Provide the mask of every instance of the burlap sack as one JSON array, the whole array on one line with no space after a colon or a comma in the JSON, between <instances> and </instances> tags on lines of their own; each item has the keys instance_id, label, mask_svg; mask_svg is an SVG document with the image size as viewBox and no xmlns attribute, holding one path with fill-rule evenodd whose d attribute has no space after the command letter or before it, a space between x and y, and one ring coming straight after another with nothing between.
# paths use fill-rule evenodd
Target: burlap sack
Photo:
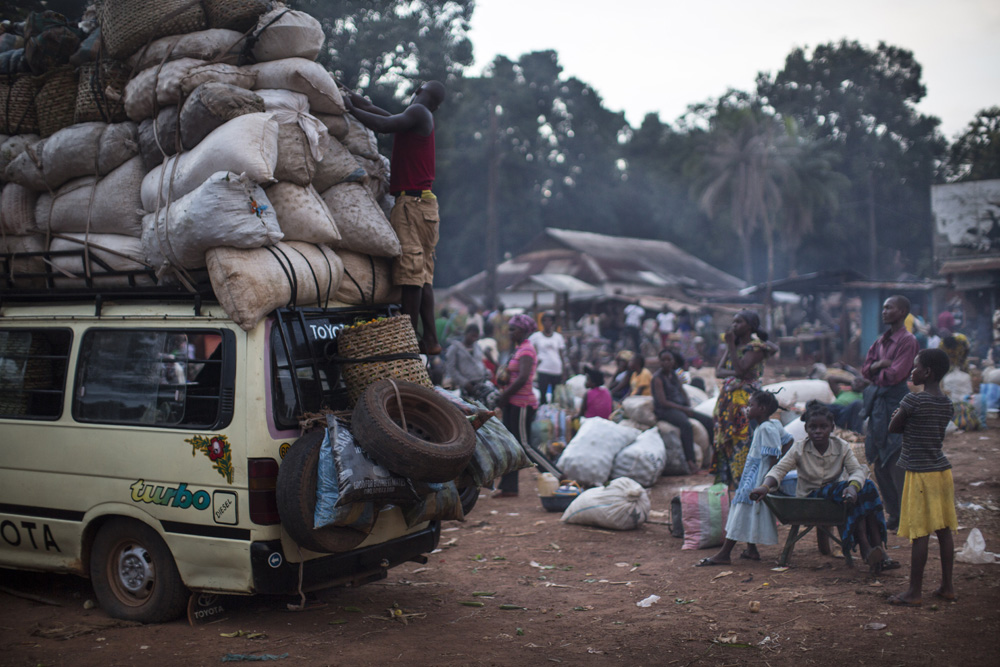
<instances>
[{"instance_id":1,"label":"burlap sack","mask_svg":"<svg viewBox=\"0 0 1000 667\"><path fill-rule=\"evenodd\" d=\"M234 173L244 173L256 183L266 183L274 180L274 174L278 153L278 124L267 113L255 113L241 116L226 123L212 132L192 150L177 156L170 157L165 162L148 173L142 184L142 205L146 212L152 212L166 203L167 199L176 200L199 186L212 174L218 171L230 171Z\"/></svg>"},{"instance_id":2,"label":"burlap sack","mask_svg":"<svg viewBox=\"0 0 1000 667\"><path fill-rule=\"evenodd\" d=\"M45 278L41 275L28 275L32 274L45 274L46 266L41 257L21 257L13 256L10 267L2 267L13 273L5 273L0 281L0 285L16 288L41 288L45 286ZM0 234L0 254L13 253L36 253L45 251L45 237L38 235L26 235L20 236Z\"/></svg>"},{"instance_id":3,"label":"burlap sack","mask_svg":"<svg viewBox=\"0 0 1000 667\"><path fill-rule=\"evenodd\" d=\"M261 16L253 35L256 42L253 47L252 54L257 62L271 61L294 57L315 60L321 51L325 37L321 23L316 18L302 11L290 10L284 7L278 7Z\"/></svg>"},{"instance_id":4,"label":"burlap sack","mask_svg":"<svg viewBox=\"0 0 1000 667\"><path fill-rule=\"evenodd\" d=\"M331 74L321 64L302 58L286 58L286 59L260 63L243 68L256 75L256 82L252 89L285 89L305 94L309 99L310 107L313 113L344 114L346 111L341 94L335 83Z\"/></svg>"},{"instance_id":5,"label":"burlap sack","mask_svg":"<svg viewBox=\"0 0 1000 667\"><path fill-rule=\"evenodd\" d=\"M336 292L343 275L343 264L333 251L323 246L298 242L287 242L272 247L246 250L222 247L209 250L205 256L212 285L220 304L232 320L245 330L252 330L265 316L276 308L293 304L300 306L329 303ZM293 296L290 275L297 289Z\"/></svg>"},{"instance_id":6,"label":"burlap sack","mask_svg":"<svg viewBox=\"0 0 1000 667\"><path fill-rule=\"evenodd\" d=\"M53 238L50 247L50 251L80 250L87 244L89 252L65 256L53 256L55 283L56 288L82 287L86 285L87 268L95 286L108 287L130 287L129 276L101 276L109 270L141 272L134 275L134 284L138 286L147 286L155 284L148 267L144 262L142 246L140 239L113 233L111 234L66 234L61 238ZM76 278L65 278L63 270L76 274Z\"/></svg>"},{"instance_id":7,"label":"burlap sack","mask_svg":"<svg viewBox=\"0 0 1000 667\"><path fill-rule=\"evenodd\" d=\"M158 65L166 59L170 61L186 58L237 65L243 45L244 38L242 34L233 30L215 28L183 34L170 35L153 41L147 47L136 52L126 61L133 71L139 72Z\"/></svg>"},{"instance_id":8,"label":"burlap sack","mask_svg":"<svg viewBox=\"0 0 1000 667\"><path fill-rule=\"evenodd\" d=\"M372 159L361 156L355 156L366 172L366 177L362 183L377 202L389 193L389 160L383 156L379 155L376 159Z\"/></svg>"},{"instance_id":9,"label":"burlap sack","mask_svg":"<svg viewBox=\"0 0 1000 667\"><path fill-rule=\"evenodd\" d=\"M48 193L40 194L36 205L35 214L38 229L64 233L82 232L116 234L139 237L141 233L141 204L140 191L145 171L140 157L136 156L102 178L90 176L72 180L57 190L54 197Z\"/></svg>"},{"instance_id":10,"label":"burlap sack","mask_svg":"<svg viewBox=\"0 0 1000 667\"><path fill-rule=\"evenodd\" d=\"M189 58L182 58L159 66L151 67L139 73L126 85L125 98L125 110L130 119L139 122L153 116L155 109L177 104L187 95L201 84L211 81L233 85L247 89L252 89L256 80L256 74L248 69L222 63L211 63Z\"/></svg>"},{"instance_id":11,"label":"burlap sack","mask_svg":"<svg viewBox=\"0 0 1000 667\"><path fill-rule=\"evenodd\" d=\"M142 242L146 260L158 270L170 266L194 269L205 266L205 252L211 248L222 246L238 248L255 248L276 243L282 239L282 234L273 208L262 188L244 176L227 172L217 172L209 177L202 185L170 205L143 217Z\"/></svg>"},{"instance_id":12,"label":"burlap sack","mask_svg":"<svg viewBox=\"0 0 1000 667\"><path fill-rule=\"evenodd\" d=\"M299 241L328 244L340 241L340 236L334 219L326 204L312 185L302 186L286 182L280 182L267 188L267 195L273 207L280 227L286 241Z\"/></svg>"},{"instance_id":13,"label":"burlap sack","mask_svg":"<svg viewBox=\"0 0 1000 667\"><path fill-rule=\"evenodd\" d=\"M14 183L9 183L4 186L0 195L0 227L5 235L25 235L37 233L37 227L35 219L35 208L38 196L37 192Z\"/></svg>"},{"instance_id":14,"label":"burlap sack","mask_svg":"<svg viewBox=\"0 0 1000 667\"><path fill-rule=\"evenodd\" d=\"M338 224L341 240L333 245L336 249L346 249L375 256L392 258L400 256L401 250L400 243L388 220L368 191L362 185L355 183L341 183L330 188L321 194Z\"/></svg>"},{"instance_id":15,"label":"burlap sack","mask_svg":"<svg viewBox=\"0 0 1000 667\"><path fill-rule=\"evenodd\" d=\"M41 140L40 136L36 134L21 134L8 137L0 146L0 174L4 174L3 180L10 180L5 174L7 168L12 161L29 147L34 146Z\"/></svg>"},{"instance_id":16,"label":"burlap sack","mask_svg":"<svg viewBox=\"0 0 1000 667\"><path fill-rule=\"evenodd\" d=\"M313 112L314 114L327 128L328 133L333 137L341 141L346 138L349 132L349 123L348 118L353 118L349 114L341 115L337 115L317 113Z\"/></svg>"},{"instance_id":17,"label":"burlap sack","mask_svg":"<svg viewBox=\"0 0 1000 667\"><path fill-rule=\"evenodd\" d=\"M276 180L303 186L309 185L312 181L316 168L316 162L310 150L308 140L305 134L297 124L280 124L278 135L278 156L274 176Z\"/></svg>"},{"instance_id":18,"label":"burlap sack","mask_svg":"<svg viewBox=\"0 0 1000 667\"><path fill-rule=\"evenodd\" d=\"M363 167L353 154L337 140L331 137L329 145L322 158L316 165L316 170L312 182L317 191L324 192L335 185L345 182L363 182L367 174Z\"/></svg>"},{"instance_id":19,"label":"burlap sack","mask_svg":"<svg viewBox=\"0 0 1000 667\"><path fill-rule=\"evenodd\" d=\"M401 299L400 287L393 286L391 276L391 260L380 257L373 257L341 248L337 253L343 263L344 276L335 296L336 301L351 305L363 305L399 303Z\"/></svg>"},{"instance_id":20,"label":"burlap sack","mask_svg":"<svg viewBox=\"0 0 1000 667\"><path fill-rule=\"evenodd\" d=\"M251 91L241 87L219 82L207 82L200 85L192 91L181 108L179 122L183 150L191 150L213 131L228 121L243 115L265 111L264 102L259 96Z\"/></svg>"},{"instance_id":21,"label":"burlap sack","mask_svg":"<svg viewBox=\"0 0 1000 667\"><path fill-rule=\"evenodd\" d=\"M376 134L351 115L345 115L348 129L347 133L341 140L351 153L373 159L379 156Z\"/></svg>"},{"instance_id":22,"label":"burlap sack","mask_svg":"<svg viewBox=\"0 0 1000 667\"><path fill-rule=\"evenodd\" d=\"M165 158L177 154L178 106L170 106L161 110L154 118L146 119L139 124L138 135L140 150L145 168L150 171L162 163Z\"/></svg>"}]
</instances>

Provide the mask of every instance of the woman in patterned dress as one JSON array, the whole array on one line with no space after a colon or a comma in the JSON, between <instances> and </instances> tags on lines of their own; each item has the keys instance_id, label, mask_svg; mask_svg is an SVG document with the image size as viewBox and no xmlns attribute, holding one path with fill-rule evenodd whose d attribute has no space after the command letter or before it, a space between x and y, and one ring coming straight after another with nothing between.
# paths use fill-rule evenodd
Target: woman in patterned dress
<instances>
[{"instance_id":1,"label":"woman in patterned dress","mask_svg":"<svg viewBox=\"0 0 1000 667\"><path fill-rule=\"evenodd\" d=\"M734 489L739 484L750 443L750 431L746 408L753 392L761 387L760 380L764 370L765 359L775 351L775 347L767 343L767 333L760 329L759 315L751 310L742 310L734 316L732 324L725 334L725 350L720 358L716 373L717 377L724 380L713 415L715 420L713 461L710 469L716 476L717 481L724 482Z\"/></svg>"}]
</instances>

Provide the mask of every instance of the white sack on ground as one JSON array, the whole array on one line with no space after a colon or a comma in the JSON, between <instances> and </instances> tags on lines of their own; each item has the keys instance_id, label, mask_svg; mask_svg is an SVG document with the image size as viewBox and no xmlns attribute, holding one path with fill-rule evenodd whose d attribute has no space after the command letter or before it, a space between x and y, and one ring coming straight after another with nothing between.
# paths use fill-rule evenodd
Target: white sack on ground
<instances>
[{"instance_id":1,"label":"white sack on ground","mask_svg":"<svg viewBox=\"0 0 1000 667\"><path fill-rule=\"evenodd\" d=\"M350 115L344 115L347 122L347 134L340 140L348 149L353 154L369 158L376 158L379 154L375 133L364 125L354 117Z\"/></svg>"},{"instance_id":2,"label":"white sack on ground","mask_svg":"<svg viewBox=\"0 0 1000 667\"><path fill-rule=\"evenodd\" d=\"M35 209L38 193L15 183L9 183L4 186L0 195L0 230L6 235L25 235L37 233L38 231L35 219Z\"/></svg>"},{"instance_id":3,"label":"white sack on ground","mask_svg":"<svg viewBox=\"0 0 1000 667\"><path fill-rule=\"evenodd\" d=\"M666 452L661 438L656 428L652 428L639 435L634 442L624 448L615 456L610 476L614 478L627 477L637 482L644 487L652 487L660 477L666 462Z\"/></svg>"},{"instance_id":4,"label":"white sack on ground","mask_svg":"<svg viewBox=\"0 0 1000 667\"><path fill-rule=\"evenodd\" d=\"M341 258L344 268L344 277L335 296L336 301L351 305L363 305L399 303L401 297L400 289L392 284L391 275L392 261L386 258L372 256L344 249L339 249L335 252Z\"/></svg>"},{"instance_id":5,"label":"white sack on ground","mask_svg":"<svg viewBox=\"0 0 1000 667\"><path fill-rule=\"evenodd\" d=\"M273 177L277 180L294 183L301 186L309 185L312 181L316 170L316 162L311 152L306 135L297 124L281 124L278 130L278 156Z\"/></svg>"},{"instance_id":6,"label":"white sack on ground","mask_svg":"<svg viewBox=\"0 0 1000 667\"><path fill-rule=\"evenodd\" d=\"M138 154L139 150L137 126L131 122L112 124L97 122L86 122L63 128L19 155L9 165L5 175L8 180L40 192L58 188L73 179L85 176L104 176Z\"/></svg>"},{"instance_id":7,"label":"white sack on ground","mask_svg":"<svg viewBox=\"0 0 1000 667\"><path fill-rule=\"evenodd\" d=\"M142 216L140 192L145 172L141 157L136 156L102 178L89 176L72 180L57 190L54 198L50 193L44 193L39 196L35 210L36 224L40 232L49 229L56 232L81 232L120 234L137 237L141 236L141 220Z\"/></svg>"},{"instance_id":8,"label":"white sack on ground","mask_svg":"<svg viewBox=\"0 0 1000 667\"><path fill-rule=\"evenodd\" d=\"M191 269L205 267L205 252L213 247L256 248L277 243L282 237L274 210L262 188L245 176L218 171L208 178L202 185L158 212L146 215L143 219L142 243L147 261L157 270L167 265Z\"/></svg>"},{"instance_id":9,"label":"white sack on ground","mask_svg":"<svg viewBox=\"0 0 1000 667\"><path fill-rule=\"evenodd\" d=\"M42 276L34 277L24 277L28 274L43 274L47 268L41 257L18 257L14 256L11 265L15 280L12 287L23 288L40 288L45 286L45 280ZM38 235L20 235L22 236L0 234L0 254L15 253L30 253L43 252L45 248L45 237ZM6 276L0 284L6 284Z\"/></svg>"},{"instance_id":10,"label":"white sack on ground","mask_svg":"<svg viewBox=\"0 0 1000 667\"><path fill-rule=\"evenodd\" d=\"M170 61L186 58L237 65L244 40L243 35L238 31L217 28L188 33L172 35L155 40L146 47L136 52L126 61L133 71L138 72L157 66L165 60Z\"/></svg>"},{"instance_id":11,"label":"white sack on ground","mask_svg":"<svg viewBox=\"0 0 1000 667\"><path fill-rule=\"evenodd\" d=\"M303 187L292 183L280 182L267 188L267 195L273 207L285 241L300 241L329 244L341 239L334 219L326 204L312 185Z\"/></svg>"},{"instance_id":12,"label":"white sack on ground","mask_svg":"<svg viewBox=\"0 0 1000 667\"><path fill-rule=\"evenodd\" d=\"M283 242L273 247L247 250L221 247L209 250L206 256L209 273L214 292L227 315L242 328L249 331L265 316L276 308L292 304L293 296L288 274L295 278L297 289L294 300L295 305L304 306L319 303L324 304L331 300L343 275L343 265L333 251L322 246L298 242Z\"/></svg>"},{"instance_id":13,"label":"white sack on ground","mask_svg":"<svg viewBox=\"0 0 1000 667\"><path fill-rule=\"evenodd\" d=\"M793 380L766 385L762 388L773 393L777 392L775 397L782 407L793 406L797 403L804 403L814 399L824 403L832 403L836 398L826 380L806 379L804 380Z\"/></svg>"},{"instance_id":14,"label":"white sack on ground","mask_svg":"<svg viewBox=\"0 0 1000 667\"><path fill-rule=\"evenodd\" d=\"M324 192L335 185L345 182L362 182L367 175L363 167L354 155L338 141L331 137L329 144L321 159L316 165L316 171L313 177L313 184L318 192Z\"/></svg>"},{"instance_id":15,"label":"white sack on ground","mask_svg":"<svg viewBox=\"0 0 1000 667\"><path fill-rule=\"evenodd\" d=\"M322 160L329 144L332 140L323 123L310 113L309 100L304 94L286 90L262 89L256 91L265 105L265 110L272 113L279 124L297 124L307 137L312 155L316 160Z\"/></svg>"},{"instance_id":16,"label":"white sack on ground","mask_svg":"<svg viewBox=\"0 0 1000 667\"><path fill-rule=\"evenodd\" d=\"M128 276L102 276L109 268L113 271L148 271L149 267L144 262L142 244L139 238L110 233L111 234L65 234L63 238L53 238L50 247L51 252L70 250L79 251L83 249L85 244L89 245L89 252L67 256L53 256L55 286L65 288L84 287L86 282L84 277L70 278L63 277L62 271L69 271L78 276L86 276L85 266L89 263L90 274L94 279L93 285L103 287L126 287L130 285ZM139 286L149 286L155 283L148 273L135 274L135 284Z\"/></svg>"},{"instance_id":17,"label":"white sack on ground","mask_svg":"<svg viewBox=\"0 0 1000 667\"><path fill-rule=\"evenodd\" d=\"M256 93L241 87L219 82L206 82L194 89L181 107L179 122L183 150L191 150L213 131L228 121L243 115L265 111L264 101Z\"/></svg>"},{"instance_id":18,"label":"white sack on ground","mask_svg":"<svg viewBox=\"0 0 1000 667\"><path fill-rule=\"evenodd\" d=\"M664 447L666 458L662 474L668 476L681 476L689 474L687 463L681 442L679 428L665 421L660 421L655 425ZM703 455L700 446L694 446L695 464L700 468L703 461Z\"/></svg>"},{"instance_id":19,"label":"white sack on ground","mask_svg":"<svg viewBox=\"0 0 1000 667\"><path fill-rule=\"evenodd\" d=\"M653 404L653 398L650 396L628 396L622 402L622 407L626 418L639 423L648 428L656 425L657 421L654 413Z\"/></svg>"},{"instance_id":20,"label":"white sack on ground","mask_svg":"<svg viewBox=\"0 0 1000 667\"><path fill-rule=\"evenodd\" d=\"M252 53L256 61L261 62L297 57L315 61L322 48L325 37L321 23L308 13L279 6L261 16L253 35L256 41L252 49Z\"/></svg>"},{"instance_id":21,"label":"white sack on ground","mask_svg":"<svg viewBox=\"0 0 1000 667\"><path fill-rule=\"evenodd\" d=\"M156 108L177 104L200 84L212 81L229 84L248 89L253 89L256 79L256 74L248 68L243 68L222 63L210 63L190 58L182 58L159 66L151 67L139 73L126 86L124 102L126 113L131 120L138 122L152 117Z\"/></svg>"},{"instance_id":22,"label":"white sack on ground","mask_svg":"<svg viewBox=\"0 0 1000 667\"><path fill-rule=\"evenodd\" d=\"M400 256L401 248L397 237L385 215L370 194L362 185L355 183L341 183L330 188L322 193L322 197L328 206L337 223L342 239L333 246L338 249L343 248L370 255L393 258Z\"/></svg>"},{"instance_id":23,"label":"white sack on ground","mask_svg":"<svg viewBox=\"0 0 1000 667\"><path fill-rule=\"evenodd\" d=\"M615 530L632 530L637 528L648 520L651 506L649 497L645 489L632 479L624 478L613 479L606 487L598 487L584 491L572 502L561 517L561 521L570 524L588 525Z\"/></svg>"},{"instance_id":24,"label":"white sack on ground","mask_svg":"<svg viewBox=\"0 0 1000 667\"><path fill-rule=\"evenodd\" d=\"M310 108L313 113L326 113L342 116L346 111L341 94L335 83L331 74L320 64L303 58L286 58L286 59L249 65L243 69L255 74L256 82L252 89L285 89L305 94L309 100Z\"/></svg>"},{"instance_id":25,"label":"white sack on ground","mask_svg":"<svg viewBox=\"0 0 1000 667\"><path fill-rule=\"evenodd\" d=\"M39 142L41 138L36 134L22 134L8 137L0 146L0 174L4 174L9 164L29 146L33 146ZM4 180L9 180L5 175Z\"/></svg>"},{"instance_id":26,"label":"white sack on ground","mask_svg":"<svg viewBox=\"0 0 1000 667\"><path fill-rule=\"evenodd\" d=\"M212 174L218 171L231 171L235 173L244 173L254 182L263 183L272 182L277 161L278 143L278 124L268 113L255 113L241 116L226 123L212 132L191 151L169 158L165 162L148 173L142 184L142 206L148 212L154 212L158 206L166 203L168 191L172 200L183 196L200 185Z\"/></svg>"},{"instance_id":27,"label":"white sack on ground","mask_svg":"<svg viewBox=\"0 0 1000 667\"><path fill-rule=\"evenodd\" d=\"M565 477L586 486L594 486L604 484L609 477L615 456L639 436L641 432L601 418L591 418L584 421L583 425L566 446L556 465L563 472Z\"/></svg>"}]
</instances>

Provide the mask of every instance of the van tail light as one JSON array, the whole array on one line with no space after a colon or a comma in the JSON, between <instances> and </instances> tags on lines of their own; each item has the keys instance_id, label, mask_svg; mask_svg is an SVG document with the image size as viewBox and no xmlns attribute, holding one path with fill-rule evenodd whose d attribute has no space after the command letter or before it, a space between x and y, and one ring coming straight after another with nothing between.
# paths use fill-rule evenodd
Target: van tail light
<instances>
[{"instance_id":1,"label":"van tail light","mask_svg":"<svg viewBox=\"0 0 1000 667\"><path fill-rule=\"evenodd\" d=\"M279 467L277 462L270 458L262 458L258 459L249 459L248 472L249 486L249 511L250 519L253 523L263 525L278 524L280 520L277 507L276 494L276 485Z\"/></svg>"}]
</instances>

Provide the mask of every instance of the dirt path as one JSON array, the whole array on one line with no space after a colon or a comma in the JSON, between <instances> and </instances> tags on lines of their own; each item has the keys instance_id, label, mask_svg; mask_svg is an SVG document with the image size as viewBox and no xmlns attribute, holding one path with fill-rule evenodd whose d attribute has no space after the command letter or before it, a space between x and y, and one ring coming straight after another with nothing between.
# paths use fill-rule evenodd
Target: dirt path
<instances>
[{"instance_id":1,"label":"dirt path","mask_svg":"<svg viewBox=\"0 0 1000 667\"><path fill-rule=\"evenodd\" d=\"M925 600L923 609L890 608L884 597L905 588L910 558L908 542L891 535L890 552L904 567L872 580L864 569L846 570L842 559L820 556L811 535L798 544L788 571L772 571L779 547L762 547L763 562L737 561L730 567L693 569L693 563L712 552L684 551L665 525L654 523L624 533L560 524L559 514L545 513L534 492L533 472L523 471L519 498L482 498L467 522L445 524L441 548L426 565L408 564L393 570L385 581L355 589L324 591L317 598L326 605L299 613L286 610L287 598L229 598L225 620L193 628L183 621L157 626L128 627L83 604L92 597L88 582L77 578L0 570L0 587L60 603L55 607L0 591L0 665L207 665L219 663L226 654L287 656L277 664L340 665L507 665L627 663L637 665L826 665L830 664L997 665L995 641L1000 624L1000 565L956 565L957 604ZM989 549L1000 552L1000 422L991 421L992 430L948 436L945 447L954 465L957 501L984 506L981 510L959 508L960 530L955 545L962 546L972 526L981 528ZM656 520L662 522L678 486L708 481L704 475L690 478L664 478L650 492ZM936 587L939 560L932 541L926 589ZM655 593L662 599L647 609L635 603ZM264 634L260 638L222 636L238 632ZM403 619L389 617L393 606L402 610ZM760 602L760 613L750 613L750 601Z\"/></svg>"}]
</instances>

